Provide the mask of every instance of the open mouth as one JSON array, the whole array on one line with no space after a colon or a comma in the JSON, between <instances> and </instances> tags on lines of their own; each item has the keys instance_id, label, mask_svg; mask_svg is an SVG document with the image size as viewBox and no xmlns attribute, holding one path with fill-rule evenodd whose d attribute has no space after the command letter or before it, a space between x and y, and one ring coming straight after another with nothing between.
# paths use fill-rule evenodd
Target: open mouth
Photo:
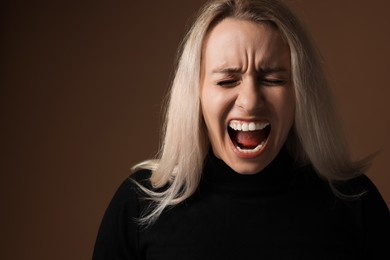
<instances>
[{"instance_id":1,"label":"open mouth","mask_svg":"<svg viewBox=\"0 0 390 260\"><path fill-rule=\"evenodd\" d=\"M270 133L271 127L270 123L266 122L250 122L235 120L231 120L228 127L228 132L231 140L234 145L240 152L249 153L254 153L260 151L264 146L267 140Z\"/></svg>"}]
</instances>

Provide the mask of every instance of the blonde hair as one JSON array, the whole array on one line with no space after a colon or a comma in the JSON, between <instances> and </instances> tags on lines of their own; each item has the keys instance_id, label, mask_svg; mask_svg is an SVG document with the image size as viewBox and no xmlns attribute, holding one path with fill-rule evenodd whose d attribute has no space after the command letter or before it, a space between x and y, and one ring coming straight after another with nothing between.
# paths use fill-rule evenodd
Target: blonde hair
<instances>
[{"instance_id":1,"label":"blonde hair","mask_svg":"<svg viewBox=\"0 0 390 260\"><path fill-rule=\"evenodd\" d=\"M155 159L142 162L133 167L133 172L142 169L148 169L152 171L150 179L153 189L149 189L136 182L139 187L148 195L148 199L153 200L152 207L139 219L142 224L150 224L154 222L165 208L180 203L193 194L198 186L202 172L204 160L209 148L209 142L205 125L203 121L199 97L199 84L202 44L207 33L219 22L227 17L274 25L289 44L291 54L292 74L296 97L296 108L295 121L286 143L289 152L298 164L311 164L320 176L330 181L347 180L363 172L368 166L368 159L356 162L351 160L345 138L343 134L340 122L335 112L330 90L321 63L321 57L301 24L293 13L282 2L275 0L215 0L207 2L200 12L196 20L188 32L183 41L172 86L168 95L169 99L166 108L161 147ZM155 191L162 186L166 188Z\"/></svg>"}]
</instances>

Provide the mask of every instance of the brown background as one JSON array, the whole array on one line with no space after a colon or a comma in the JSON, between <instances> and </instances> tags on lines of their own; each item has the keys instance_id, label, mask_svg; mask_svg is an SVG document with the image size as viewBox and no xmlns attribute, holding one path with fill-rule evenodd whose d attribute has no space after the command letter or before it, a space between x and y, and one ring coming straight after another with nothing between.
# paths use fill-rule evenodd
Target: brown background
<instances>
[{"instance_id":1,"label":"brown background","mask_svg":"<svg viewBox=\"0 0 390 260\"><path fill-rule=\"evenodd\" d=\"M104 211L118 185L129 173L129 169L134 163L152 156L157 148L161 118L160 114L162 98L170 82L176 49L192 16L203 1L123 1L1 1L1 19L0 138L1 155L0 168L1 175L0 199L1 207L0 222L1 238L0 259L90 259L97 230ZM383 150L368 173L390 206L390 178L386 163L390 158L388 133L390 132L389 105L390 90L389 81L390 41L388 28L390 24L387 1L339 0L320 1L306 0L288 0L307 24L322 51L355 159L379 149Z\"/></svg>"}]
</instances>

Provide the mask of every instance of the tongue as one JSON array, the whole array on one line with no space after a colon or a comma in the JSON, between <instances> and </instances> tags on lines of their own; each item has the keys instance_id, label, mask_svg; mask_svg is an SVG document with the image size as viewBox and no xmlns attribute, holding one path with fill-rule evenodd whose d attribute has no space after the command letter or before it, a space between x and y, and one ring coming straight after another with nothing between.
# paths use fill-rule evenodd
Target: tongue
<instances>
[{"instance_id":1,"label":"tongue","mask_svg":"<svg viewBox=\"0 0 390 260\"><path fill-rule=\"evenodd\" d=\"M266 138L266 134L265 131L257 130L259 131L245 131L247 132L241 131L237 131L236 136L236 140L239 146L245 148L250 148L248 149L254 148L258 145Z\"/></svg>"}]
</instances>

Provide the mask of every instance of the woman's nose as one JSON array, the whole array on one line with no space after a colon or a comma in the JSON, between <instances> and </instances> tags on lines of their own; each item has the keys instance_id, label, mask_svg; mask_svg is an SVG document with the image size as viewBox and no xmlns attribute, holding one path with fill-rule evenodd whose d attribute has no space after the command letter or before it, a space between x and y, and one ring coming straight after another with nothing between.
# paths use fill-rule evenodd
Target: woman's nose
<instances>
[{"instance_id":1,"label":"woman's nose","mask_svg":"<svg viewBox=\"0 0 390 260\"><path fill-rule=\"evenodd\" d=\"M239 90L236 101L236 105L247 113L252 114L261 110L265 102L264 97L262 93L260 84L258 83L256 78L255 77L251 77L242 81L241 85L239 86Z\"/></svg>"}]
</instances>

